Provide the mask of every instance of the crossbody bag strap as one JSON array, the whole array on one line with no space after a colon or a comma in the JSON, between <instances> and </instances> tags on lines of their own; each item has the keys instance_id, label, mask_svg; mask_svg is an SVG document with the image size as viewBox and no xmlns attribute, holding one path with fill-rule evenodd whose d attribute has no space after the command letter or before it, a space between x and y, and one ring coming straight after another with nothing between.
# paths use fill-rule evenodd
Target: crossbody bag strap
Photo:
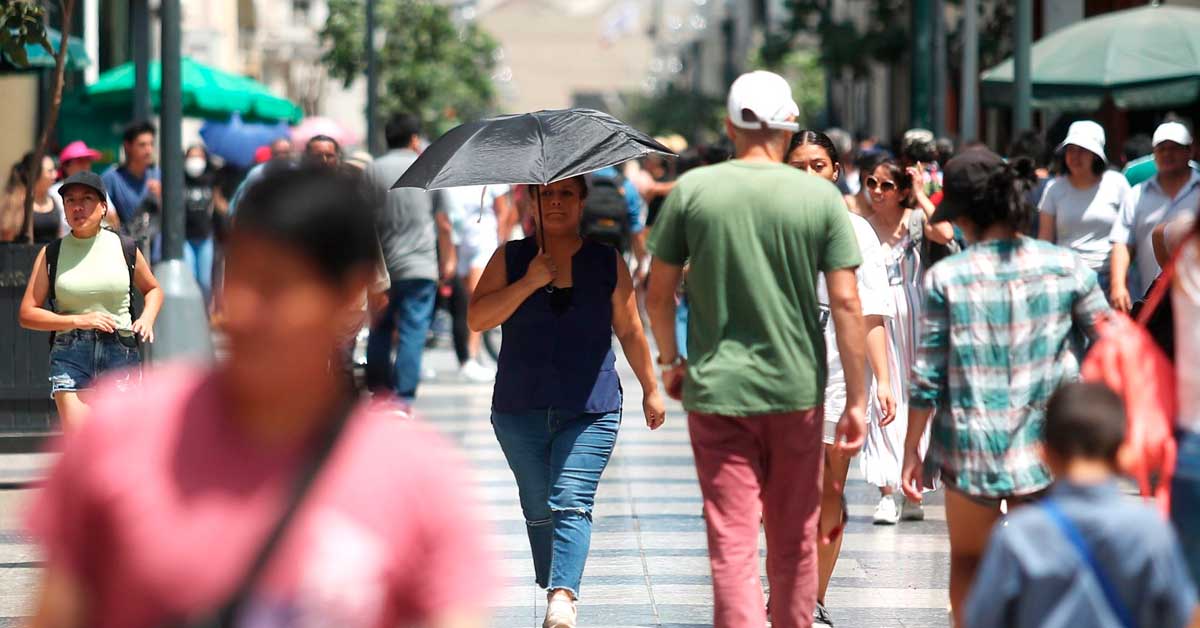
<instances>
[{"instance_id":1,"label":"crossbody bag strap","mask_svg":"<svg viewBox=\"0 0 1200 628\"><path fill-rule=\"evenodd\" d=\"M1089 568L1096 580L1111 610L1124 628L1138 628L1131 611L1121 598L1117 589L1095 557L1088 544L1077 527L1068 519L1053 499L1046 499L1040 504L1043 510L1064 536L1075 548L1083 561Z\"/></svg>"},{"instance_id":2,"label":"crossbody bag strap","mask_svg":"<svg viewBox=\"0 0 1200 628\"><path fill-rule=\"evenodd\" d=\"M327 426L312 454L305 462L294 481L283 511L261 545L249 567L227 599L216 611L200 620L187 622L186 628L233 628L238 615L281 542L325 463L332 453L356 404L355 396L347 392Z\"/></svg>"}]
</instances>

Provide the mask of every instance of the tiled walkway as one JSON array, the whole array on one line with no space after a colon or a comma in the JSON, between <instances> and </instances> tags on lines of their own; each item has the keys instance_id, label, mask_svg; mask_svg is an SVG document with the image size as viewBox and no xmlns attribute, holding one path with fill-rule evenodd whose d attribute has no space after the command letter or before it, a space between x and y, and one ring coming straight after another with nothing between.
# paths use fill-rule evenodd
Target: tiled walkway
<instances>
[{"instance_id":1,"label":"tiled walkway","mask_svg":"<svg viewBox=\"0 0 1200 628\"><path fill-rule=\"evenodd\" d=\"M598 495L592 549L583 580L580 620L582 626L711 626L712 599L701 501L682 410L676 403L668 409L668 424L653 434L643 424L639 394L630 394L615 455L603 478ZM858 480L854 463L848 496L851 516L840 561L826 600L839 628L947 627L948 548L944 513L939 495L932 495L925 522L907 522L895 527L873 527L870 518L879 493ZM418 413L460 444L476 468L478 493L492 522L503 557L506 585L492 625L499 627L538 627L544 612L545 597L536 590L515 484L487 420L491 387L451 383L448 376L423 387L417 405ZM451 367L446 355L437 353L430 362L447 372ZM641 390L627 371L624 378L626 391Z\"/></svg>"}]
</instances>

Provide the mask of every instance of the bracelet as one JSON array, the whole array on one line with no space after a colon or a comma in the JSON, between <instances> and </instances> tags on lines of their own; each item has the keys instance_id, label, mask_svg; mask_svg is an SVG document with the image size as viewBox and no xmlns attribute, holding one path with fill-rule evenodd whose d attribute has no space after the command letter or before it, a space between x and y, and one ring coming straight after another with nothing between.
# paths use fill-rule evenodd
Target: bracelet
<instances>
[{"instance_id":1,"label":"bracelet","mask_svg":"<svg viewBox=\"0 0 1200 628\"><path fill-rule=\"evenodd\" d=\"M659 356L656 361L658 365L665 369L679 367L683 362L683 357L677 353L673 359L668 361L664 360L662 355Z\"/></svg>"}]
</instances>

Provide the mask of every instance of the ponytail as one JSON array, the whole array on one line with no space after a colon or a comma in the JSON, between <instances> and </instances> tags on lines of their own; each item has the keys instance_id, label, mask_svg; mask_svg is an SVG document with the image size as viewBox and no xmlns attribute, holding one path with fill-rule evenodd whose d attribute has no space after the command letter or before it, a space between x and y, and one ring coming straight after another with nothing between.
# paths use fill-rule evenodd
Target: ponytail
<instances>
[{"instance_id":1,"label":"ponytail","mask_svg":"<svg viewBox=\"0 0 1200 628\"><path fill-rule=\"evenodd\" d=\"M973 200L974 209L969 215L981 231L995 224L1003 224L1017 231L1022 231L1030 221L1034 210L1028 199L1028 195L1037 183L1036 166L1032 160L1024 156L1000 165L990 176L985 186L981 189Z\"/></svg>"}]
</instances>

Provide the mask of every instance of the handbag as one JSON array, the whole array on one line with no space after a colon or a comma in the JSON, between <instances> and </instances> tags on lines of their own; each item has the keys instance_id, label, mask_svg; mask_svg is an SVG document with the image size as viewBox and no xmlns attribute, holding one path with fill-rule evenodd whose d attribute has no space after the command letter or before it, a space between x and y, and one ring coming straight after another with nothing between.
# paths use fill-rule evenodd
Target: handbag
<instances>
[{"instance_id":1,"label":"handbag","mask_svg":"<svg viewBox=\"0 0 1200 628\"><path fill-rule=\"evenodd\" d=\"M249 567L236 586L219 606L182 621L172 621L162 624L160 628L235 628L237 619L258 579L262 574L286 533L289 526L323 466L331 454L355 405L355 396L348 392L341 402L311 455L304 463L294 481L283 511L261 545Z\"/></svg>"}]
</instances>

